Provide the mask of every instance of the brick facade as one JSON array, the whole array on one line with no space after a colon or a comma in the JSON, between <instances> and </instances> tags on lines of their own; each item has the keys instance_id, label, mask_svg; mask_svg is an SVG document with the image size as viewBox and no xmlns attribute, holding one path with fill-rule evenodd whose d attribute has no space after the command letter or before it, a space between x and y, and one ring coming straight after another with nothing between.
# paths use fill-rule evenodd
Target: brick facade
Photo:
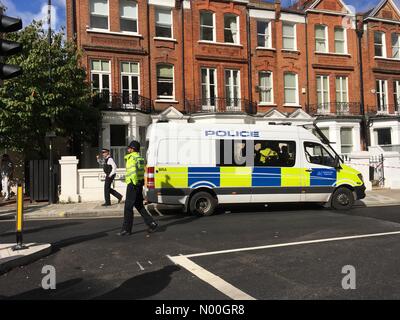
<instances>
[{"instance_id":1,"label":"brick facade","mask_svg":"<svg viewBox=\"0 0 400 320\"><path fill-rule=\"evenodd\" d=\"M157 113L172 107L185 114L212 111L204 108L204 104L214 104L214 96L225 100L229 94L239 101L240 111L261 115L268 113L273 109L287 115L302 109L313 116L321 114L321 104L325 114L335 117L361 118L363 105L366 114L377 114L376 80L388 80L387 114L393 114L397 111L393 82L400 79L400 59L392 59L392 34L400 33L400 12L391 0L382 1L375 9L357 17L342 0L301 0L289 8L282 8L279 0L268 2L259 0L239 1L217 0L136 0L138 8L138 29L136 34L125 34L120 31L120 0L108 0L109 29L101 31L90 29L90 0L67 0L67 33L69 38L73 38L84 53L82 62L88 69L88 79L90 79L90 60L95 59L105 59L111 61L111 92L121 93L121 61L138 62L140 67L140 95L151 100ZM157 67L160 63L173 66L174 76L174 98L166 101L157 96ZM156 37L156 10L161 7L172 11L172 39L160 39ZM205 11L212 14L215 37L211 42L201 40L201 13ZM374 31L385 32L387 58L376 58L374 52ZM232 29L238 28L238 43L226 43L225 38L225 15L237 16L236 24L229 22ZM285 103L285 95L294 95L285 81L285 74L297 75L297 103ZM261 48L258 44L259 21L267 23L270 30L270 45ZM260 76L270 75L273 83L269 102L261 102L262 92L266 92L260 82ZM285 49L283 37L284 26L294 25L295 45L293 49ZM326 44L321 44L321 39L316 39L317 30L322 35L321 26L326 27L324 37ZM360 78L360 48L363 62L362 82ZM359 48L357 27L363 32ZM217 111L228 111L226 100L223 107ZM239 86L240 94L231 93ZM211 81L215 81L215 95L212 88ZM317 52L328 46L327 52ZM251 111L244 108L251 105ZM239 81L232 79L238 75Z\"/></svg>"}]
</instances>

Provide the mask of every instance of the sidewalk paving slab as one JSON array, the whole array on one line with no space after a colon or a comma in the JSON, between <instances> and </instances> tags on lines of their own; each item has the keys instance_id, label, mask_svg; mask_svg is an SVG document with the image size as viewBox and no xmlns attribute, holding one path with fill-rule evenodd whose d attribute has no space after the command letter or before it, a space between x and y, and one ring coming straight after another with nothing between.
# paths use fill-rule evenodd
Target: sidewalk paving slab
<instances>
[{"instance_id":1,"label":"sidewalk paving slab","mask_svg":"<svg viewBox=\"0 0 400 320\"><path fill-rule=\"evenodd\" d=\"M31 263L44 257L50 254L52 250L51 244L44 244L30 243L26 244L26 249L16 251L12 250L16 243L11 244L9 243L7 244L0 244L0 274L6 273L13 268L25 265Z\"/></svg>"}]
</instances>

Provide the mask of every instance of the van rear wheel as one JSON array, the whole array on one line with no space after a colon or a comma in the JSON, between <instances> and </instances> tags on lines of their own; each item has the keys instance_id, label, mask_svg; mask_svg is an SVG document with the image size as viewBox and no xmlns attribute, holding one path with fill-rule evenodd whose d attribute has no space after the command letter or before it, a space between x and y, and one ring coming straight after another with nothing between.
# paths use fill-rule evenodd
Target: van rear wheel
<instances>
[{"instance_id":1,"label":"van rear wheel","mask_svg":"<svg viewBox=\"0 0 400 320\"><path fill-rule=\"evenodd\" d=\"M217 201L216 200L212 195L207 192L198 192L191 197L189 204L189 209L191 213L200 216L209 216L213 214L217 205Z\"/></svg>"},{"instance_id":2,"label":"van rear wheel","mask_svg":"<svg viewBox=\"0 0 400 320\"><path fill-rule=\"evenodd\" d=\"M348 210L352 208L354 204L355 201L354 196L352 191L347 188L343 187L341 187L336 190L333 195L331 203L333 208L337 210Z\"/></svg>"}]
</instances>

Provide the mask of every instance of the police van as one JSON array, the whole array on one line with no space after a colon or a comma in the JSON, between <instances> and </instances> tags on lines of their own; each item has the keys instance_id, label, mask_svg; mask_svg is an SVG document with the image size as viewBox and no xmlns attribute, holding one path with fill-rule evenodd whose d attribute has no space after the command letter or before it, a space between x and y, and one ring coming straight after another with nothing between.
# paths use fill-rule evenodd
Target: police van
<instances>
[{"instance_id":1,"label":"police van","mask_svg":"<svg viewBox=\"0 0 400 320\"><path fill-rule=\"evenodd\" d=\"M343 163L319 128L314 125L312 129L301 126L275 125L211 124L176 123L156 123L149 126L146 138L147 146L147 161L145 185L145 195L149 203L183 205L191 213L205 216L213 214L217 205L238 203L309 202L327 203L335 209L342 210L350 209L356 200L365 198L365 188L362 175L356 170Z\"/></svg>"}]
</instances>

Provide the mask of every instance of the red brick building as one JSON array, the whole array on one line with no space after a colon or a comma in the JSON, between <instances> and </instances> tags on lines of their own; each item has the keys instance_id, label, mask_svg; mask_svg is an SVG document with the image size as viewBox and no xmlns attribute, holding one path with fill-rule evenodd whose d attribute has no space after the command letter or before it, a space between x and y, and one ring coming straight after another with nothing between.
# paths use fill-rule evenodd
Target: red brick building
<instances>
[{"instance_id":1,"label":"red brick building","mask_svg":"<svg viewBox=\"0 0 400 320\"><path fill-rule=\"evenodd\" d=\"M399 123L400 105L400 10L392 0L381 1L376 7L365 14L362 20L362 28L364 32L362 40L363 66L364 96L366 112L369 116L370 130L370 141L371 145L384 145L386 150L392 150L393 146L400 145L400 121Z\"/></svg>"},{"instance_id":2,"label":"red brick building","mask_svg":"<svg viewBox=\"0 0 400 320\"><path fill-rule=\"evenodd\" d=\"M120 157L128 140L135 137L144 142L146 127L153 121L164 119L189 122L255 123L288 122L300 124L317 119L340 153L347 153L361 150L363 135L373 144L400 144L400 132L398 112L400 97L400 39L394 35L400 34L400 12L392 0L384 0L374 9L362 16L356 16L354 10L341 0L301 0L289 8L282 8L280 1L241 0L67 0L67 36L74 39L83 52L82 62L88 70L88 79L106 104L100 141L102 145L111 146L116 157ZM368 115L369 134L362 134L364 115ZM385 129L390 122L390 141Z\"/></svg>"}]
</instances>

